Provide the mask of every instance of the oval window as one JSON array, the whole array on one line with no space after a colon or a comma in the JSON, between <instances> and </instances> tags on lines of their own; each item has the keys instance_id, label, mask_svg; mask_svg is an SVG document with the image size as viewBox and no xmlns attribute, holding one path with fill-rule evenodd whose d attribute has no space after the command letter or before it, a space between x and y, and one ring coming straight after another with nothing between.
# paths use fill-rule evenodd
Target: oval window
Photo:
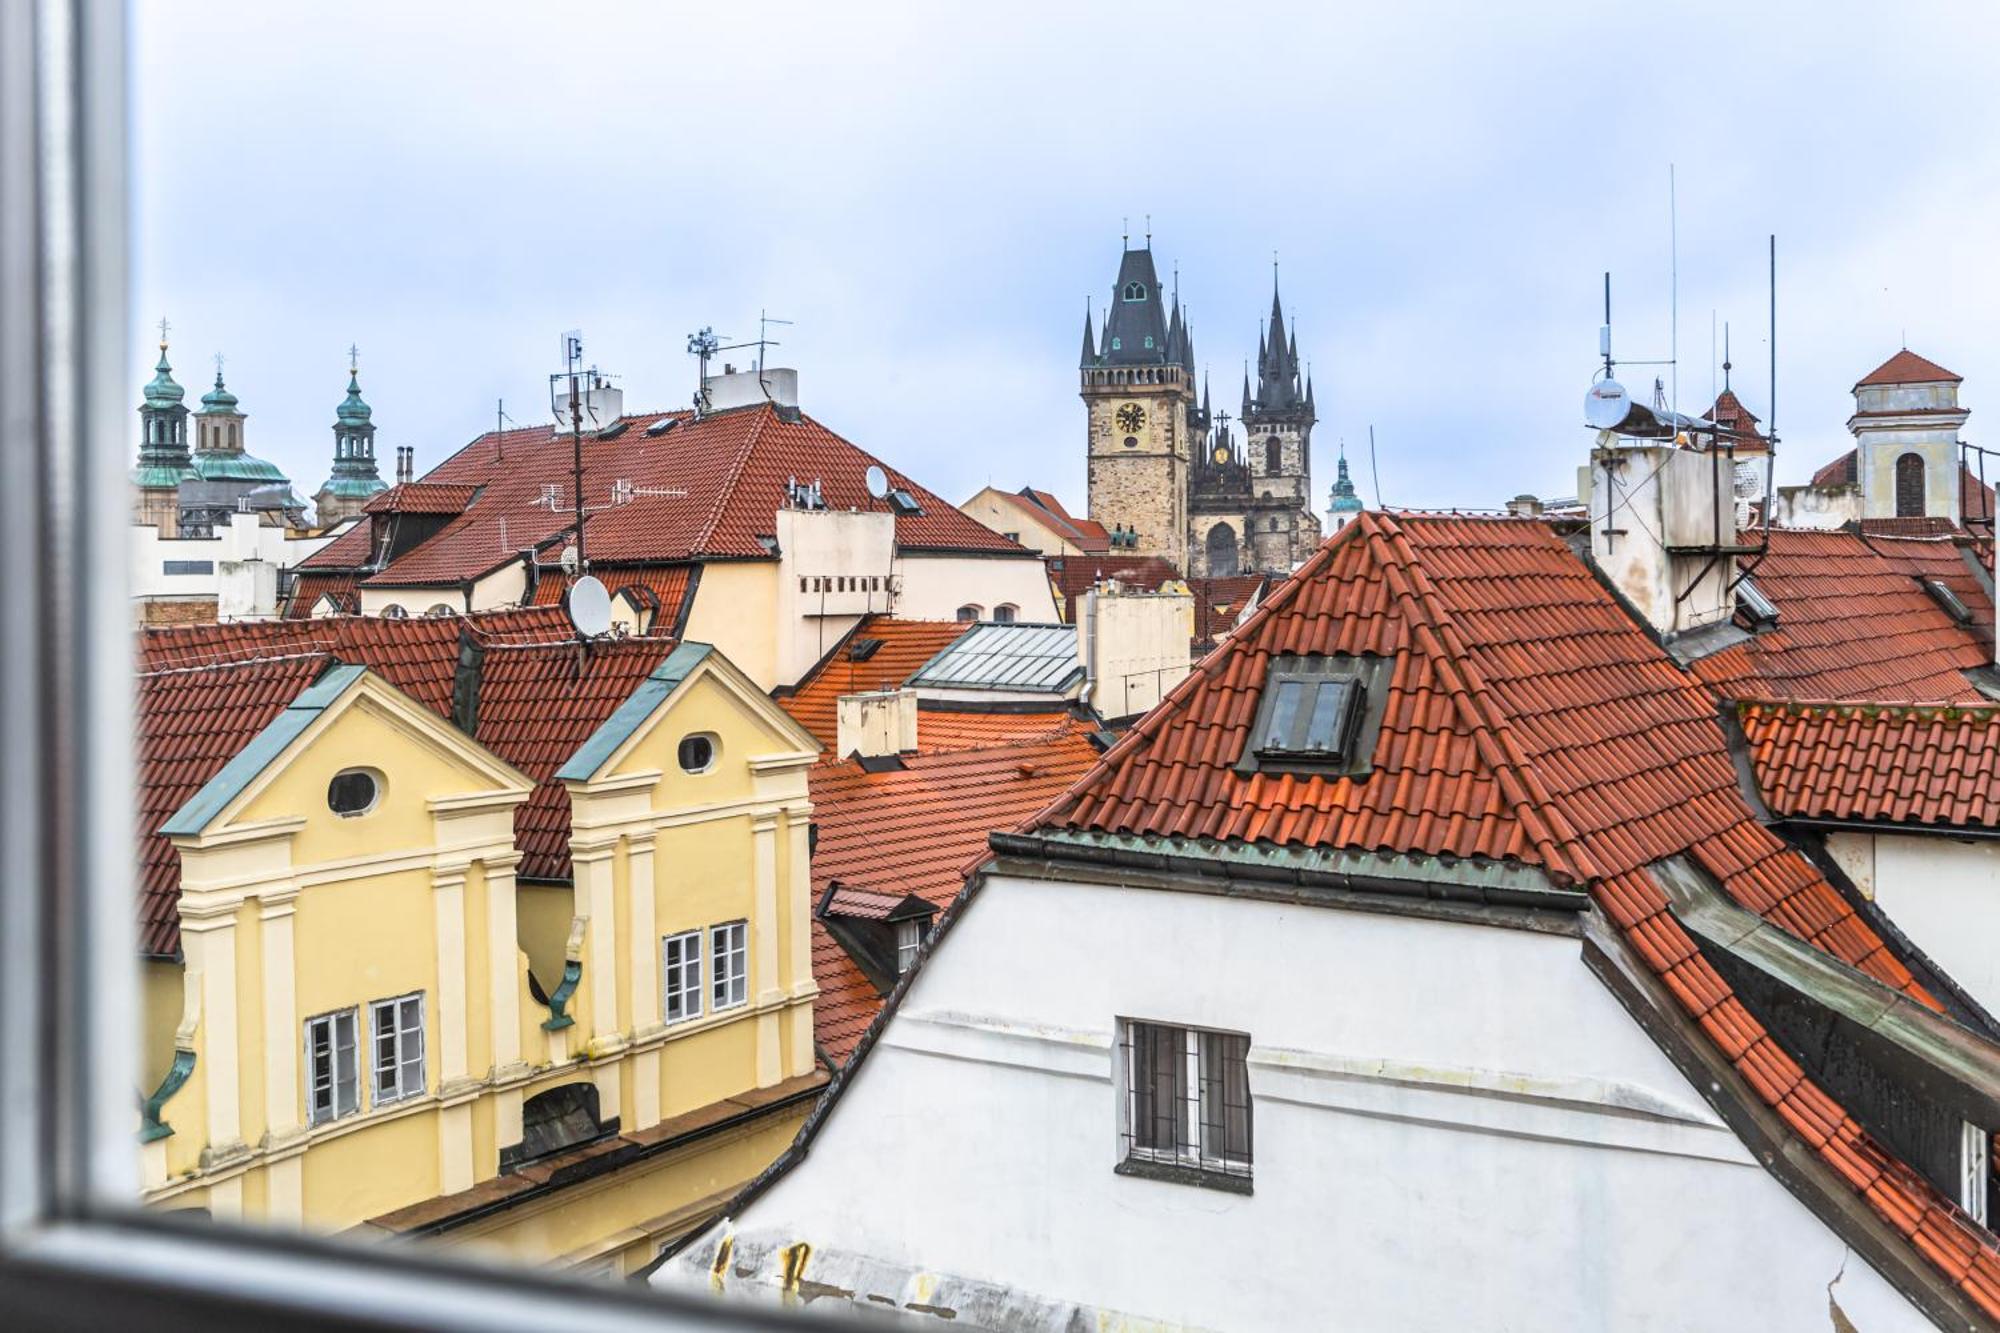
<instances>
[{"instance_id":1,"label":"oval window","mask_svg":"<svg viewBox=\"0 0 2000 1333\"><path fill-rule=\"evenodd\" d=\"M352 769L337 773L330 781L327 793L328 808L341 817L353 817L365 814L374 809L380 798L381 782L379 776L370 770Z\"/></svg>"},{"instance_id":2,"label":"oval window","mask_svg":"<svg viewBox=\"0 0 2000 1333\"><path fill-rule=\"evenodd\" d=\"M708 734L694 734L683 738L679 743L677 755L680 767L686 772L696 774L708 771L714 766L716 755L715 737Z\"/></svg>"}]
</instances>

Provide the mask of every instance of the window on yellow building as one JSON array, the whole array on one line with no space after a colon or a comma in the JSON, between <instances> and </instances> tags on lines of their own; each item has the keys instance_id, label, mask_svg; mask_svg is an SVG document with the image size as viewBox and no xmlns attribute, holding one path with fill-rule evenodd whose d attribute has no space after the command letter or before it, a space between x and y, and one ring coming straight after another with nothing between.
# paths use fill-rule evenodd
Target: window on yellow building
<instances>
[{"instance_id":1,"label":"window on yellow building","mask_svg":"<svg viewBox=\"0 0 2000 1333\"><path fill-rule=\"evenodd\" d=\"M370 1003L373 1083L372 1103L379 1107L426 1092L424 1051L423 996L419 993Z\"/></svg>"},{"instance_id":2,"label":"window on yellow building","mask_svg":"<svg viewBox=\"0 0 2000 1333\"><path fill-rule=\"evenodd\" d=\"M664 1010L666 1021L675 1022L699 1017L702 1012L701 984L702 968L700 931L689 931L663 940Z\"/></svg>"},{"instance_id":3,"label":"window on yellow building","mask_svg":"<svg viewBox=\"0 0 2000 1333\"><path fill-rule=\"evenodd\" d=\"M358 1111L357 1014L352 1008L310 1018L305 1024L308 1089L308 1124L316 1126Z\"/></svg>"},{"instance_id":4,"label":"window on yellow building","mask_svg":"<svg viewBox=\"0 0 2000 1333\"><path fill-rule=\"evenodd\" d=\"M711 945L714 972L713 1003L717 1010L743 1004L747 999L747 922L739 921L711 927Z\"/></svg>"}]
</instances>

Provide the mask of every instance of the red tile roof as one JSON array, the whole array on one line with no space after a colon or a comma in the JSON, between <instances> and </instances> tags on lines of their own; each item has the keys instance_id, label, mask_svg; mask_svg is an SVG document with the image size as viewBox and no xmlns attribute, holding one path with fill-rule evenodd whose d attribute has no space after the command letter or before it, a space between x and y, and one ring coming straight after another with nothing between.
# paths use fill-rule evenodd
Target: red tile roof
<instances>
[{"instance_id":1,"label":"red tile roof","mask_svg":"<svg viewBox=\"0 0 2000 1333\"><path fill-rule=\"evenodd\" d=\"M138 753L139 933L142 954L170 958L179 950L179 858L171 842L156 832L170 816L209 781L334 660L323 653L309 652L263 658L231 665L144 671L138 676Z\"/></svg>"},{"instance_id":2,"label":"red tile roof","mask_svg":"<svg viewBox=\"0 0 2000 1333\"><path fill-rule=\"evenodd\" d=\"M1855 387L1943 382L1962 383L1962 377L1915 353L1904 347L1855 383Z\"/></svg>"},{"instance_id":3,"label":"red tile roof","mask_svg":"<svg viewBox=\"0 0 2000 1333\"><path fill-rule=\"evenodd\" d=\"M1066 711L992 712L955 711L919 707L919 751L930 752L984 748L1026 742L1064 728L1074 719Z\"/></svg>"},{"instance_id":4,"label":"red tile roof","mask_svg":"<svg viewBox=\"0 0 2000 1333\"><path fill-rule=\"evenodd\" d=\"M810 770L810 789L818 831L813 870L816 897L832 882L900 897L913 893L942 910L961 892L967 871L985 856L989 832L1014 830L1081 776L1098 756L1083 723L1068 720L1036 739L994 747L909 756L901 770L869 773L852 761L825 761ZM882 998L818 921L814 922L813 966L820 993L815 1002L815 1036L836 1062L844 1061L881 1006Z\"/></svg>"},{"instance_id":5,"label":"red tile roof","mask_svg":"<svg viewBox=\"0 0 2000 1333\"><path fill-rule=\"evenodd\" d=\"M1046 562L1051 580L1060 600L1061 612L1066 622L1074 623L1082 595L1103 580L1116 579L1130 591L1154 592L1165 583L1180 578L1179 572L1172 563L1159 556L1130 553L1110 553L1103 555L1049 557Z\"/></svg>"},{"instance_id":6,"label":"red tile roof","mask_svg":"<svg viewBox=\"0 0 2000 1333\"><path fill-rule=\"evenodd\" d=\"M1081 550L1088 553L1101 553L1110 551L1110 536L1102 524L1093 520L1078 518L1070 514L1054 494L1029 487L1016 494L1007 494L1006 498L1020 507L1041 523L1055 528Z\"/></svg>"},{"instance_id":7,"label":"red tile roof","mask_svg":"<svg viewBox=\"0 0 2000 1333\"><path fill-rule=\"evenodd\" d=\"M376 494L363 507L364 514L391 513L446 515L462 513L478 492L478 485L426 482L401 483Z\"/></svg>"},{"instance_id":8,"label":"red tile roof","mask_svg":"<svg viewBox=\"0 0 2000 1333\"><path fill-rule=\"evenodd\" d=\"M1693 672L1724 696L1875 700L1902 702L1975 701L1981 697L1962 673L1992 659L1980 636L1951 619L1904 567L1917 557L1904 550L1910 543L1893 543L1900 555L1888 558L1879 550L1894 539L1867 540L1852 532L1772 529L1768 554L1754 567L1754 582L1779 608L1778 628L1694 662ZM1982 593L1976 603L1990 628L1992 610Z\"/></svg>"},{"instance_id":9,"label":"red tile roof","mask_svg":"<svg viewBox=\"0 0 2000 1333\"><path fill-rule=\"evenodd\" d=\"M1765 453L1769 450L1768 441L1758 427L1758 419L1730 389L1724 389L1710 409L1704 415L1705 419L1715 422L1723 432L1732 437L1739 455Z\"/></svg>"},{"instance_id":10,"label":"red tile roof","mask_svg":"<svg viewBox=\"0 0 2000 1333\"><path fill-rule=\"evenodd\" d=\"M673 562L712 557L768 558L771 552L758 538L773 536L787 480L819 481L828 507L893 513L890 501L869 495L864 474L878 460L807 416L788 422L769 404L694 417L687 414L633 414L610 439L594 434L583 441L584 499L599 508L586 517L586 548L594 559L616 562ZM572 455L569 441L544 426L483 434L425 476L423 484L453 483L484 488L456 520L366 580L376 587L453 584L488 573L527 549L560 539L572 524ZM1021 555L1025 552L886 464L891 486L910 492L922 512L896 516L897 541L904 550L931 549ZM302 563L305 569L359 568L370 556L365 529L358 539L347 533ZM612 505L614 483L629 481L636 492L627 503ZM675 415L678 424L660 435L649 434L649 423ZM555 503L543 498L552 486Z\"/></svg>"},{"instance_id":11,"label":"red tile roof","mask_svg":"<svg viewBox=\"0 0 2000 1333\"><path fill-rule=\"evenodd\" d=\"M288 618L307 619L323 597L331 597L345 612L358 613L359 603L357 591L358 576L350 573L301 573L297 576L285 613Z\"/></svg>"},{"instance_id":12,"label":"red tile roof","mask_svg":"<svg viewBox=\"0 0 2000 1333\"><path fill-rule=\"evenodd\" d=\"M835 882L824 900L824 910L830 915L870 920L887 920L894 910L907 900L908 894L884 893Z\"/></svg>"},{"instance_id":13,"label":"red tile roof","mask_svg":"<svg viewBox=\"0 0 2000 1333\"><path fill-rule=\"evenodd\" d=\"M673 650L672 639L647 637L595 643L582 656L560 609L542 608L433 619L350 617L202 625L146 630L141 634L140 745L141 823L145 849L141 909L143 942L149 952L170 954L179 944L174 908L179 866L170 844L152 832L330 662L363 664L423 706L450 719L462 629L484 647L474 738L539 784L515 816L522 878L565 879L569 876L567 792L552 778L557 769Z\"/></svg>"},{"instance_id":14,"label":"red tile roof","mask_svg":"<svg viewBox=\"0 0 2000 1333\"><path fill-rule=\"evenodd\" d=\"M862 621L788 693L778 696L777 702L831 751L837 740L837 700L841 695L899 688L909 676L967 630L968 625L953 621L904 620L886 616L871 616ZM861 648L866 641L878 641L880 646L871 651ZM867 651L863 660L853 660L856 651Z\"/></svg>"},{"instance_id":15,"label":"red tile roof","mask_svg":"<svg viewBox=\"0 0 2000 1333\"><path fill-rule=\"evenodd\" d=\"M1610 919L1744 1079L1824 1161L1990 1313L2000 1317L2000 1249L1924 1180L1881 1148L1783 1052L1694 945L1646 866L1685 853L1713 874L1733 900L1883 983L1935 1006L1904 964L1804 857L1758 823L1742 799L1710 695L1676 668L1545 523L1363 514L1327 544L1039 821L1082 830L1497 858L1539 865L1555 880L1586 884ZM1395 655L1369 778L1235 773L1272 655L1291 652Z\"/></svg>"},{"instance_id":16,"label":"red tile roof","mask_svg":"<svg viewBox=\"0 0 2000 1333\"><path fill-rule=\"evenodd\" d=\"M591 573L601 581L614 598L629 588L643 589L641 599L650 594L655 612L649 624L650 633L675 634L681 626L692 588L695 566L688 564L657 566L619 566L593 562ZM533 606L559 606L571 581L557 569L543 567L529 601Z\"/></svg>"},{"instance_id":17,"label":"red tile roof","mask_svg":"<svg viewBox=\"0 0 2000 1333\"><path fill-rule=\"evenodd\" d=\"M1191 579L1186 580L1195 600L1195 638L1198 645L1211 645L1219 641L1231 631L1246 606L1266 585L1270 577L1263 574L1246 574L1237 576Z\"/></svg>"},{"instance_id":18,"label":"red tile roof","mask_svg":"<svg viewBox=\"0 0 2000 1333\"><path fill-rule=\"evenodd\" d=\"M1737 709L1760 794L1772 814L1780 818L2000 828L2000 706L1897 706L1749 701Z\"/></svg>"}]
</instances>

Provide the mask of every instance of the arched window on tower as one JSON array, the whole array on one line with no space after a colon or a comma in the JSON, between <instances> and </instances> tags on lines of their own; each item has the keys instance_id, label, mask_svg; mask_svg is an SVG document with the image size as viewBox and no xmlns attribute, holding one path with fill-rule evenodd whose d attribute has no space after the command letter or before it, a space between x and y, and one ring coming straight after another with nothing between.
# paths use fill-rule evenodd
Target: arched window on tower
<instances>
[{"instance_id":1,"label":"arched window on tower","mask_svg":"<svg viewBox=\"0 0 2000 1333\"><path fill-rule=\"evenodd\" d=\"M1239 546L1235 530L1231 523L1224 520L1208 530L1204 542L1208 577L1217 578L1232 577L1241 572Z\"/></svg>"},{"instance_id":2,"label":"arched window on tower","mask_svg":"<svg viewBox=\"0 0 2000 1333\"><path fill-rule=\"evenodd\" d=\"M1282 465L1281 446L1279 438L1274 435L1267 438L1265 442L1265 471L1267 475L1275 475L1279 473Z\"/></svg>"},{"instance_id":3,"label":"arched window on tower","mask_svg":"<svg viewBox=\"0 0 2000 1333\"><path fill-rule=\"evenodd\" d=\"M1899 456L1895 464L1895 516L1900 517L1922 517L1925 513L1925 462L1918 453L1910 452Z\"/></svg>"},{"instance_id":4,"label":"arched window on tower","mask_svg":"<svg viewBox=\"0 0 2000 1333\"><path fill-rule=\"evenodd\" d=\"M1126 284L1123 290L1123 299L1127 301L1142 301L1146 298L1147 292L1146 285L1137 281Z\"/></svg>"}]
</instances>

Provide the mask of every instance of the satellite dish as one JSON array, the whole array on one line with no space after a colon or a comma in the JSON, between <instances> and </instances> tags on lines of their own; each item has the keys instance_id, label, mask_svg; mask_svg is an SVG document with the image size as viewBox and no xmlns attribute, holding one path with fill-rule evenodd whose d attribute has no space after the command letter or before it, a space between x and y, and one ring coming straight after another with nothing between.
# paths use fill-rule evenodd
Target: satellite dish
<instances>
[{"instance_id":1,"label":"satellite dish","mask_svg":"<svg viewBox=\"0 0 2000 1333\"><path fill-rule=\"evenodd\" d=\"M1586 424L1599 430L1615 430L1628 416L1631 404L1626 389L1615 380L1605 379L1594 384L1586 395L1585 408Z\"/></svg>"},{"instance_id":2,"label":"satellite dish","mask_svg":"<svg viewBox=\"0 0 2000 1333\"><path fill-rule=\"evenodd\" d=\"M565 546L560 555L560 565L565 575L574 578L580 571L580 557L576 546L572 543Z\"/></svg>"},{"instance_id":3,"label":"satellite dish","mask_svg":"<svg viewBox=\"0 0 2000 1333\"><path fill-rule=\"evenodd\" d=\"M866 487L870 496L878 500L886 498L889 492L889 480L883 468L871 463L865 474Z\"/></svg>"},{"instance_id":4,"label":"satellite dish","mask_svg":"<svg viewBox=\"0 0 2000 1333\"><path fill-rule=\"evenodd\" d=\"M611 628L611 600L604 584L593 576L585 575L571 585L565 596L565 608L572 625L581 636L594 637L609 633Z\"/></svg>"}]
</instances>

